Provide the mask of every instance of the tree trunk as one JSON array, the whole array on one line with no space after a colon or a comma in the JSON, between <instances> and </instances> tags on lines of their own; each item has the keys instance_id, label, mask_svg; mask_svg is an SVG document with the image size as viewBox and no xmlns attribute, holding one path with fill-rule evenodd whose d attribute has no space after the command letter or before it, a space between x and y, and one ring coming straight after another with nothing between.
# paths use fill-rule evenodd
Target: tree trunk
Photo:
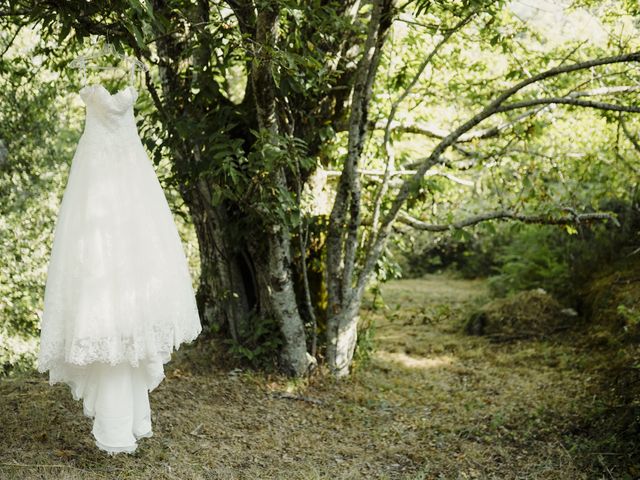
<instances>
[{"instance_id":1,"label":"tree trunk","mask_svg":"<svg viewBox=\"0 0 640 480\"><path fill-rule=\"evenodd\" d=\"M372 94L373 83L388 30L391 24L392 0L372 0L373 5L367 37L355 76L349 122L348 151L338 186L334 203L331 213L327 237L327 259L326 280L328 289L327 348L327 365L336 378L347 375L355 350L357 339L358 311L361 301L363 291L354 287L354 279L356 272L356 252L358 247L361 222L361 188L359 180L359 163L367 133L368 109Z\"/></svg>"},{"instance_id":2,"label":"tree trunk","mask_svg":"<svg viewBox=\"0 0 640 480\"><path fill-rule=\"evenodd\" d=\"M335 377L343 377L349 374L357 342L357 329L359 318L360 299L354 299L351 303L332 319L336 326L337 333L334 340L330 366L332 372Z\"/></svg>"},{"instance_id":3,"label":"tree trunk","mask_svg":"<svg viewBox=\"0 0 640 480\"><path fill-rule=\"evenodd\" d=\"M315 358L308 354L304 326L298 309L293 281L291 255L291 232L286 224L276 224L266 218L258 234L248 237L248 245L255 265L261 315L272 316L277 320L284 342L280 357L281 368L289 374L295 376L305 375L316 363ZM250 79L255 102L259 129L274 137L280 133L276 119L275 85L272 73L272 59L268 50L275 46L278 33L279 11L277 2L265 2L258 14L256 20L254 55L251 67ZM287 190L286 179L283 167L278 167L275 176L275 188Z\"/></svg>"},{"instance_id":4,"label":"tree trunk","mask_svg":"<svg viewBox=\"0 0 640 480\"><path fill-rule=\"evenodd\" d=\"M209 186L200 178L196 189L190 191L186 197L198 240L201 266L200 282L197 293L197 303L205 324L216 330L221 330L237 342L242 343L241 332L246 331L250 311L255 301L255 291L246 261L238 250L229 240L224 227L230 222L223 206L212 207Z\"/></svg>"},{"instance_id":5,"label":"tree trunk","mask_svg":"<svg viewBox=\"0 0 640 480\"><path fill-rule=\"evenodd\" d=\"M288 230L279 225L270 228L268 232L262 233L262 238L255 236L250 240L249 245L251 256L254 260L259 297L259 315L264 318L273 318L277 321L284 341L280 353L280 369L291 376L303 376L316 366L316 359L307 352L306 339L304 328L297 304L292 275L291 249Z\"/></svg>"}]
</instances>

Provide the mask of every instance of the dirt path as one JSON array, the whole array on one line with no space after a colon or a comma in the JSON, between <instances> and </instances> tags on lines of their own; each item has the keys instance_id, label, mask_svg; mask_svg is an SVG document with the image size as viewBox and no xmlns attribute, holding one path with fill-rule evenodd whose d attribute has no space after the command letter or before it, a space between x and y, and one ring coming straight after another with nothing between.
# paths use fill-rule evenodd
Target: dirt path
<instances>
[{"instance_id":1,"label":"dirt path","mask_svg":"<svg viewBox=\"0 0 640 480\"><path fill-rule=\"evenodd\" d=\"M375 322L374 351L368 362L361 363L349 380L336 381L318 376L301 383L249 371L237 372L210 367L210 354L201 346L182 349L168 366L166 380L150 395L155 437L142 440L134 456L106 457L93 446L90 419L82 416L82 403L73 401L66 385L49 386L44 375L0 381L0 479L46 478L67 479L119 478L138 479L486 479L577 479L600 478L576 466L569 432L589 401L589 375L582 367L583 355L563 339L492 344L484 338L464 336L459 328L468 305L484 293L484 283L431 276L424 279L396 281L383 286L384 308L371 309L371 297L362 312L363 322Z\"/></svg>"}]
</instances>

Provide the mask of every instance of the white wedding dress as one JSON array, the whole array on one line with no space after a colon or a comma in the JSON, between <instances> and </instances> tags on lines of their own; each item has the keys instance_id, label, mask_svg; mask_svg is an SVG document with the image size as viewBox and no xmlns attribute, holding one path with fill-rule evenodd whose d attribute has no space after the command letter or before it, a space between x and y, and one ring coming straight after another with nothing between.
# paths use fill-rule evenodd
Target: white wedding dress
<instances>
[{"instance_id":1,"label":"white wedding dress","mask_svg":"<svg viewBox=\"0 0 640 480\"><path fill-rule=\"evenodd\" d=\"M134 119L133 105L138 95L134 87L130 86L114 94L101 85L88 85L79 90L86 107L85 127L75 153L57 219L46 282L37 367L40 372L49 371L49 384L63 382L69 385L74 399L83 401L83 413L94 419L92 431L97 447L111 453L136 451L137 439L153 435L148 393L157 387L164 377L164 364L170 360L173 349L194 340L202 330L183 246L163 191L139 137Z\"/></svg>"}]
</instances>

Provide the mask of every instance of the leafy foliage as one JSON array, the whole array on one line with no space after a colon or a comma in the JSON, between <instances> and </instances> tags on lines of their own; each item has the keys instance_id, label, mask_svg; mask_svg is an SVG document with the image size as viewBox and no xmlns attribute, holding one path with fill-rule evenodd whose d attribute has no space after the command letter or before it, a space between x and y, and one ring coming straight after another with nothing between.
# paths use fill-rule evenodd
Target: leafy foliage
<instances>
[{"instance_id":1,"label":"leafy foliage","mask_svg":"<svg viewBox=\"0 0 640 480\"><path fill-rule=\"evenodd\" d=\"M497 275L490 278L490 284L495 293L501 296L520 291L536 288L541 288L559 294L563 297L571 291L571 281L567 243L568 243L567 233L550 227L531 226L527 225L522 227L513 237L513 241L503 247L497 257Z\"/></svg>"},{"instance_id":2,"label":"leafy foliage","mask_svg":"<svg viewBox=\"0 0 640 480\"><path fill-rule=\"evenodd\" d=\"M53 216L63 180L69 164L60 160L69 156L69 143L75 137L74 133L59 127L64 124L64 117L55 82L32 74L29 60L25 57L4 54L0 66L0 88L5 94L0 105L0 145L4 153L0 153L0 247L0 317L6 320L0 326L0 336L19 334L32 337L39 329L39 313L36 309L42 294L42 277L46 267L48 255L47 247L52 240ZM36 57L48 48L33 43L33 38L21 37L19 41L21 48L32 51ZM10 45L20 33L20 27L0 33L2 43Z\"/></svg>"},{"instance_id":3,"label":"leafy foliage","mask_svg":"<svg viewBox=\"0 0 640 480\"><path fill-rule=\"evenodd\" d=\"M237 357L246 361L254 368L262 368L275 365L277 355L283 342L278 323L275 319L255 316L248 319L246 330L238 332L239 337L243 339L242 343L232 339L225 339L225 343L229 345L229 352Z\"/></svg>"}]
</instances>

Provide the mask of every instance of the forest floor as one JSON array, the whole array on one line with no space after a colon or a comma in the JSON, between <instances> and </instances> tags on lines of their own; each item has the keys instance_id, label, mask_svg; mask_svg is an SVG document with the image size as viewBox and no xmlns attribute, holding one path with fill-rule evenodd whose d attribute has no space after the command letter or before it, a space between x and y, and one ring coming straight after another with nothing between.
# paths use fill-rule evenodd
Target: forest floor
<instances>
[{"instance_id":1,"label":"forest floor","mask_svg":"<svg viewBox=\"0 0 640 480\"><path fill-rule=\"evenodd\" d=\"M461 327L470 310L486 296L486 283L433 275L421 279L392 281L382 286L383 305L369 296L361 313L363 322L372 322L374 328L369 359L361 358L349 379L336 380L318 373L303 382L249 370L224 369L216 365L204 341L181 347L166 368L167 377L150 395L154 436L140 440L137 452L110 457L95 447L91 431L92 420L83 416L81 402L74 401L66 384L48 385L46 375L33 374L0 380L0 479L296 479L571 479L626 478L607 465L609 452L597 452L579 430L597 404L591 388L598 377L592 372L593 353L576 345L568 331L544 338L498 342L464 333Z\"/></svg>"}]
</instances>

